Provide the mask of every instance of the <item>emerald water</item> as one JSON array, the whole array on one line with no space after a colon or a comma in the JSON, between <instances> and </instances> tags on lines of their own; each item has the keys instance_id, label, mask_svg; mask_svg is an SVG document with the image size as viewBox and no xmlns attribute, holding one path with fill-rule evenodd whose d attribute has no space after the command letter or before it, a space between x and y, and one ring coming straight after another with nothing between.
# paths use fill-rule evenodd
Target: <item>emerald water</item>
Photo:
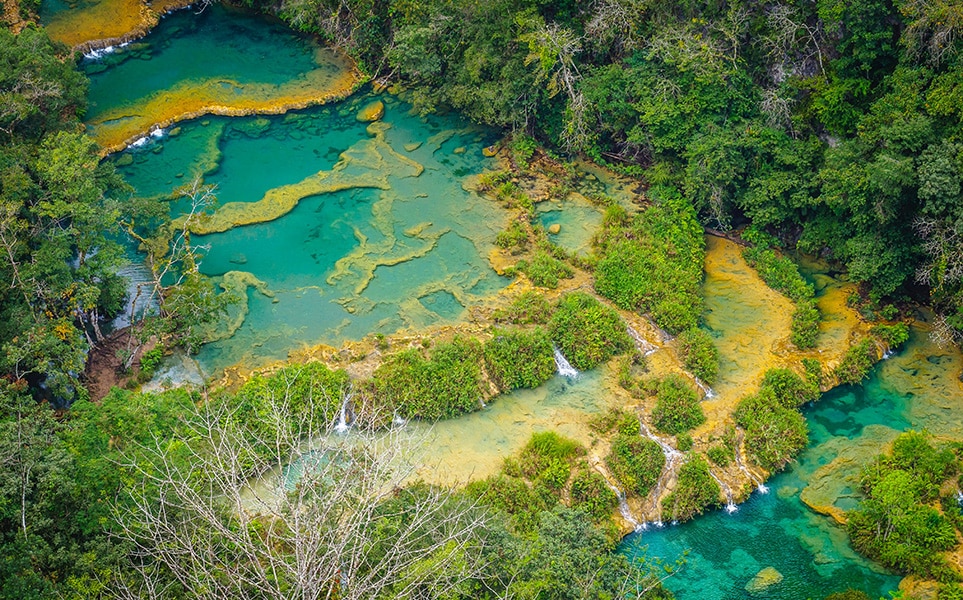
<instances>
[{"instance_id":1,"label":"emerald water","mask_svg":"<svg viewBox=\"0 0 963 600\"><path fill-rule=\"evenodd\" d=\"M409 170L396 174L358 166L358 176L372 179L347 189L305 196L280 218L194 238L195 243L210 246L200 270L209 276L221 278L230 273L249 273L257 282L239 292L242 301L233 310L222 339L203 347L198 360L211 372L240 362L248 366L286 357L291 350L319 343L335 345L375 332L391 333L407 327L418 328L459 320L469 305L476 304L505 285L485 260L497 233L505 226L506 215L493 203L461 188L461 179L484 168L481 150L492 139L455 118L420 119L409 115L407 105L389 99L383 123L385 145L425 169L417 176ZM177 137L159 139L126 152L134 161L119 168L129 182L143 195L169 195L183 180L203 172L205 183L216 185L220 204L254 204L274 189L297 183L321 171L328 171L348 153L371 142L367 124L356 121L355 111L370 99L362 95L345 103L282 116L209 119L185 123ZM184 201L173 203L175 214Z\"/></svg>"},{"instance_id":2,"label":"emerald water","mask_svg":"<svg viewBox=\"0 0 963 600\"><path fill-rule=\"evenodd\" d=\"M861 589L876 599L895 589L900 579L853 553L844 530L830 518L816 513L801 501L801 494L814 504L825 504L845 511L856 506L858 468L877 453L900 432L910 428L925 429L938 436L958 436L963 416L963 395L958 377L962 365L959 353L934 347L920 327L914 327L905 350L878 365L863 386L845 386L835 389L805 411L810 428L810 445L789 470L769 480L769 494L756 493L732 515L720 510L684 524L635 533L624 540L621 549L630 556L642 553L671 562L689 550L687 567L665 583L681 599L724 600L754 597L781 599L818 598L849 588ZM744 587L762 568L773 566L786 578L760 596L751 596Z\"/></svg>"},{"instance_id":3,"label":"emerald water","mask_svg":"<svg viewBox=\"0 0 963 600\"><path fill-rule=\"evenodd\" d=\"M349 61L310 38L297 34L278 22L216 4L199 13L187 10L170 15L149 35L100 58L84 63L91 80L86 118L90 134L106 148L115 149L155 126L166 126L188 117L214 113L225 114L279 113L288 108L301 107L349 92L357 77Z\"/></svg>"},{"instance_id":4,"label":"emerald water","mask_svg":"<svg viewBox=\"0 0 963 600\"><path fill-rule=\"evenodd\" d=\"M361 92L339 102L297 110L287 109L320 100L347 69L313 42L269 21L215 7L199 16L187 11L164 20L147 38L87 67L92 76L90 126L107 147L131 133L143 137L154 124L176 121L175 126L145 138L112 158L137 195L166 199L176 217L186 208L177 189L196 179L215 186L220 204L194 242L208 246L201 270L239 300L197 357L208 376L239 363L253 368L318 343L335 345L369 335L467 321L472 307L486 302L509 282L494 273L487 258L508 216L497 204L463 188L466 178L494 164L480 152L496 138L455 116L418 117L397 97ZM899 582L850 551L843 529L809 505L828 513L853 508L857 466L906 427L925 428L938 435L957 434L963 415L959 355L930 346L922 329L915 328L905 350L878 366L865 386L840 388L807 410L813 442L792 469L771 479L769 495L755 494L732 515L720 510L689 523L635 534L626 539L621 550L671 561L690 549L687 568L666 582L682 599L746 598L745 584L762 568L773 566L786 578L762 598L819 598L849 586L882 596ZM535 431L554 429L591 445L586 417L608 407L611 374L599 369L576 380L557 377L539 389L502 396L481 412L432 427L409 424L413 436L427 440L425 478L450 481L490 474ZM740 393L783 351L774 332L786 331L789 311L776 296L751 297L738 259L710 243L710 256L718 262L707 278L708 322L724 355L718 399L705 403L708 415L728 413L727 402ZM538 205L538 218L544 226L561 225L551 239L570 250L584 254L601 214L589 202L576 199ZM240 112L286 112L259 116L213 116L206 103L226 99ZM375 99L385 102L384 119L374 124L358 122L356 114ZM827 320L820 333L824 343L845 344L846 324ZM820 293L821 309L840 303L844 292ZM822 291L834 285L828 280L818 282Z\"/></svg>"}]
</instances>

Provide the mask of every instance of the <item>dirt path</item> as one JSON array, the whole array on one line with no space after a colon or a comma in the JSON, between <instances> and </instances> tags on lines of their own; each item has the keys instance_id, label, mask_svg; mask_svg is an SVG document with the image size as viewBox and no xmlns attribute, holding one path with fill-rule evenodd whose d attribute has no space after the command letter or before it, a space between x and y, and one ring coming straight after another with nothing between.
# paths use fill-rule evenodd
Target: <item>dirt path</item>
<instances>
[{"instance_id":1,"label":"dirt path","mask_svg":"<svg viewBox=\"0 0 963 600\"><path fill-rule=\"evenodd\" d=\"M123 387L130 381L136 379L140 369L140 359L143 353L153 348L153 342L148 342L136 350L132 368L128 372L124 371L122 357L128 347L128 341L132 342L129 347L137 348L136 340L130 340L131 329L125 328L108 336L89 353L84 377L91 401L96 402L106 396L112 387Z\"/></svg>"}]
</instances>

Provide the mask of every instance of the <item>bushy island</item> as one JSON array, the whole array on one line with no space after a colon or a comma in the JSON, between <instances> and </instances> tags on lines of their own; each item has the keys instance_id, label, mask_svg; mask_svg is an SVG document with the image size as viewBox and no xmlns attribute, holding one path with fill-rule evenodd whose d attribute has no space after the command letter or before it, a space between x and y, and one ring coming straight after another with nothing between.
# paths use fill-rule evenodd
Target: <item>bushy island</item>
<instances>
[{"instance_id":1,"label":"bushy island","mask_svg":"<svg viewBox=\"0 0 963 600\"><path fill-rule=\"evenodd\" d=\"M862 2L679 4L496 2L243 1L348 50L373 79L410 86L407 97L422 111L453 107L477 121L515 132L498 149L506 165L480 179L478 188L516 212L495 244L514 259L505 272L540 290L520 293L479 333L391 349L366 380L320 363L289 365L229 388L144 394L116 389L92 403L80 377L89 350L109 347L123 369L139 369L146 380L159 355L173 347L195 348L226 302L198 272L187 221L171 222L165 204L117 202L110 192L124 187L81 131L85 84L70 53L35 27L0 28L0 116L1 370L0 597L501 598L669 597L660 584L675 568L634 566L612 550L618 535L610 518L625 495L650 501L649 514L681 521L726 500L716 475L746 460L770 473L782 468L806 445L806 423L798 409L834 382L859 383L883 351L907 340L905 323L874 325L829 371L811 357L766 373L757 391L746 390L727 429L709 432L698 386L718 377L718 355L702 323L703 229L747 225L745 258L768 284L795 303L790 341L802 352L817 345L819 318L813 289L788 257L796 250L826 255L861 286L852 303L867 316L891 321L914 296L938 309L937 335L950 342L963 330L963 265L958 35L961 21L952 3ZM609 450L594 464L583 447L552 432L536 434L497 474L457 492L409 480L391 425L397 418L436 420L474 411L501 392L540 385L555 373L555 347L582 371L609 363L639 410L611 412L592 423ZM959 449L934 448L924 435L908 433L866 471L861 486L867 499L849 518L854 547L894 569L939 580L939 599L960 598L959 575L939 553L953 549L960 526L952 504ZM552 170L558 197L572 192L570 170L558 153L582 154L643 181L646 191L632 207L603 196L590 198L607 211L588 256L570 254L550 242L533 217L537 198L523 182L539 169ZM102 336L100 326L122 308L121 253L114 240L120 235L171 243L149 253L157 311L119 339ZM680 368L667 374L647 364L637 326L649 320L669 337ZM369 444L338 443L325 436L345 413L360 435L380 435ZM195 188L188 199L202 207L208 193ZM36 6L8 2L28 19Z\"/></svg>"}]
</instances>

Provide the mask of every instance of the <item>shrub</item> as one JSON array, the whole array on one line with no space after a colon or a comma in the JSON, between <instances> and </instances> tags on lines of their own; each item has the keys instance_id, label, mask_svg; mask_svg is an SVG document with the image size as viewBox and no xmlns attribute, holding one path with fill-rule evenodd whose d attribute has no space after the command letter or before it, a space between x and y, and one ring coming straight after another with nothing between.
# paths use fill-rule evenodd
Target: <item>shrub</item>
<instances>
[{"instance_id":1,"label":"shrub","mask_svg":"<svg viewBox=\"0 0 963 600\"><path fill-rule=\"evenodd\" d=\"M497 387L503 391L507 391L520 388L534 388L552 377L556 369L551 340L547 332L540 327L532 331L511 331L495 330L494 336L484 347L485 362L489 373Z\"/></svg>"},{"instance_id":2,"label":"shrub","mask_svg":"<svg viewBox=\"0 0 963 600\"><path fill-rule=\"evenodd\" d=\"M631 490L642 496L647 495L652 487L658 482L665 464L665 456L660 446L654 441L637 434L638 427L635 434L620 433L613 441L610 451L605 460L612 473L627 490Z\"/></svg>"},{"instance_id":3,"label":"shrub","mask_svg":"<svg viewBox=\"0 0 963 600\"><path fill-rule=\"evenodd\" d=\"M820 316L814 300L815 295L813 286L805 281L794 262L787 257L778 255L770 246L776 243L774 239L759 231L750 229L744 236L746 240L754 240L755 246L744 250L743 255L749 264L758 271L759 275L768 286L786 296L797 305L792 317L791 332L791 341L798 349L810 349L816 346Z\"/></svg>"},{"instance_id":4,"label":"shrub","mask_svg":"<svg viewBox=\"0 0 963 600\"><path fill-rule=\"evenodd\" d=\"M616 311L602 304L592 296L581 292L574 292L561 297L549 325L552 338L572 365L578 370L587 370L593 368L613 356L633 348L633 343L621 318Z\"/></svg>"},{"instance_id":5,"label":"shrub","mask_svg":"<svg viewBox=\"0 0 963 600\"><path fill-rule=\"evenodd\" d=\"M518 220L512 222L507 228L496 236L495 244L501 248L508 250L513 249L523 250L527 243L528 239L528 235L524 227Z\"/></svg>"},{"instance_id":6,"label":"shrub","mask_svg":"<svg viewBox=\"0 0 963 600\"><path fill-rule=\"evenodd\" d=\"M692 449L694 442L692 436L687 433L683 433L676 436L676 443L677 449L683 452L686 452Z\"/></svg>"},{"instance_id":7,"label":"shrub","mask_svg":"<svg viewBox=\"0 0 963 600\"><path fill-rule=\"evenodd\" d=\"M630 218L621 207L610 207L594 245L599 258L595 271L595 289L620 307L649 313L659 326L673 334L695 327L703 308L701 287L704 261L704 237L693 208L676 191L653 190L657 203L638 215Z\"/></svg>"},{"instance_id":8,"label":"shrub","mask_svg":"<svg viewBox=\"0 0 963 600\"><path fill-rule=\"evenodd\" d=\"M564 437L553 431L534 433L519 455L519 463L521 471L526 477L533 481L546 478L556 482L560 466L564 466L565 476L562 485L567 480L571 461L585 451L576 441Z\"/></svg>"},{"instance_id":9,"label":"shrub","mask_svg":"<svg viewBox=\"0 0 963 600\"><path fill-rule=\"evenodd\" d=\"M517 529L523 532L530 532L537 528L539 520L539 515L542 511L550 509L554 502L549 502L547 497L537 494L524 480L499 474L484 480L470 483L465 487L465 492L468 497L477 499L510 516L513 523Z\"/></svg>"},{"instance_id":10,"label":"shrub","mask_svg":"<svg viewBox=\"0 0 963 600\"><path fill-rule=\"evenodd\" d=\"M691 458L680 468L677 481L676 489L666 497L663 503L663 518L680 521L687 520L703 512L707 506L718 504L721 489L709 472L709 464L698 455Z\"/></svg>"},{"instance_id":11,"label":"shrub","mask_svg":"<svg viewBox=\"0 0 963 600\"><path fill-rule=\"evenodd\" d=\"M790 340L797 348L804 350L815 348L817 339L820 319L820 314L813 300L798 302L796 308L792 316Z\"/></svg>"},{"instance_id":12,"label":"shrub","mask_svg":"<svg viewBox=\"0 0 963 600\"><path fill-rule=\"evenodd\" d=\"M150 350L142 354L140 360L140 369L139 378L141 382L145 382L151 379L155 373L163 358L163 349L159 347L155 347Z\"/></svg>"},{"instance_id":13,"label":"shrub","mask_svg":"<svg viewBox=\"0 0 963 600\"><path fill-rule=\"evenodd\" d=\"M478 409L481 396L481 345L476 339L456 338L451 342L437 345L431 354L430 359L426 360L419 351L412 349L389 356L374 372L373 384L378 396L384 404L394 409L405 418L417 417L432 420L451 417Z\"/></svg>"},{"instance_id":14,"label":"shrub","mask_svg":"<svg viewBox=\"0 0 963 600\"><path fill-rule=\"evenodd\" d=\"M544 324L548 322L552 313L552 309L548 301L541 293L531 290L527 290L517 297L508 308L494 311L493 316L494 321L521 325L532 324Z\"/></svg>"},{"instance_id":15,"label":"shrub","mask_svg":"<svg viewBox=\"0 0 963 600\"><path fill-rule=\"evenodd\" d=\"M680 355L685 365L700 379L711 386L718 372L718 352L709 333L699 328L692 328L681 333L678 338Z\"/></svg>"},{"instance_id":16,"label":"shrub","mask_svg":"<svg viewBox=\"0 0 963 600\"><path fill-rule=\"evenodd\" d=\"M760 388L771 390L776 400L783 406L787 408L796 408L804 404L817 400L819 396L819 389L812 381L803 379L791 370L782 368L776 368L766 371Z\"/></svg>"},{"instance_id":17,"label":"shrub","mask_svg":"<svg viewBox=\"0 0 963 600\"><path fill-rule=\"evenodd\" d=\"M527 276L535 286L550 288L556 288L560 279L573 277L573 272L571 268L543 250L537 250L530 262L523 260L518 262L516 268Z\"/></svg>"},{"instance_id":18,"label":"shrub","mask_svg":"<svg viewBox=\"0 0 963 600\"><path fill-rule=\"evenodd\" d=\"M904 573L913 573L924 577L938 576L948 569L944 558L938 553L956 545L956 533L952 525L934 508L925 504L916 493L917 483L912 473L896 468L878 470L864 486L868 497L860 503L858 510L847 513L847 527L854 548L887 566Z\"/></svg>"},{"instance_id":19,"label":"shrub","mask_svg":"<svg viewBox=\"0 0 963 600\"><path fill-rule=\"evenodd\" d=\"M704 423L706 419L698 400L696 393L680 375L671 374L659 383L658 388L656 405L652 412L653 422L660 431L673 435L679 434L692 429Z\"/></svg>"},{"instance_id":20,"label":"shrub","mask_svg":"<svg viewBox=\"0 0 963 600\"><path fill-rule=\"evenodd\" d=\"M731 448L721 445L716 445L709 448L706 453L709 459L715 464L721 467L726 467L734 461L734 453Z\"/></svg>"},{"instance_id":21,"label":"shrub","mask_svg":"<svg viewBox=\"0 0 963 600\"><path fill-rule=\"evenodd\" d=\"M857 384L867 377L877 358L875 346L870 338L865 338L847 351L839 365L834 370L841 383Z\"/></svg>"},{"instance_id":22,"label":"shrub","mask_svg":"<svg viewBox=\"0 0 963 600\"><path fill-rule=\"evenodd\" d=\"M744 441L747 452L756 463L771 471L775 471L784 467L792 457L805 447L808 440L808 429L805 419L797 410L785 407L775 396L772 390L764 388L756 395L747 397L740 401L734 414L736 421L746 432Z\"/></svg>"},{"instance_id":23,"label":"shrub","mask_svg":"<svg viewBox=\"0 0 963 600\"><path fill-rule=\"evenodd\" d=\"M524 171L529 168L531 159L534 155L537 145L536 141L532 137L517 132L512 138L508 145L513 161L518 168Z\"/></svg>"},{"instance_id":24,"label":"shrub","mask_svg":"<svg viewBox=\"0 0 963 600\"><path fill-rule=\"evenodd\" d=\"M588 468L584 468L577 471L572 481L570 496L572 508L580 508L586 511L594 521L599 522L611 516L612 512L618 504L618 499L616 495L610 488L602 475Z\"/></svg>"},{"instance_id":25,"label":"shrub","mask_svg":"<svg viewBox=\"0 0 963 600\"><path fill-rule=\"evenodd\" d=\"M909 328L904 322L891 325L877 325L870 329L870 334L876 337L886 344L889 348L893 349L906 342L909 338Z\"/></svg>"}]
</instances>

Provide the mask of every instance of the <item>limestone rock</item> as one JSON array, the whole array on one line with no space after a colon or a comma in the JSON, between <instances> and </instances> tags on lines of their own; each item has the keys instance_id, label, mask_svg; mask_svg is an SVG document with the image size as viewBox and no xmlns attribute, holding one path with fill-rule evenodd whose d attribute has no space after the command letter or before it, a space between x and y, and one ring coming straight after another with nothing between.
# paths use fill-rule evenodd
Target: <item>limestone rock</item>
<instances>
[{"instance_id":1,"label":"limestone rock","mask_svg":"<svg viewBox=\"0 0 963 600\"><path fill-rule=\"evenodd\" d=\"M357 120L361 122L371 122L380 120L383 116L385 111L385 106L383 102L379 100L368 104L359 111L356 116Z\"/></svg>"},{"instance_id":2,"label":"limestone rock","mask_svg":"<svg viewBox=\"0 0 963 600\"><path fill-rule=\"evenodd\" d=\"M485 157L495 157L498 153L498 147L494 145L483 148L482 153Z\"/></svg>"},{"instance_id":3,"label":"limestone rock","mask_svg":"<svg viewBox=\"0 0 963 600\"><path fill-rule=\"evenodd\" d=\"M773 586L779 584L783 579L783 575L773 567L766 567L758 572L753 579L748 582L745 587L746 591L753 595L761 594Z\"/></svg>"},{"instance_id":4,"label":"limestone rock","mask_svg":"<svg viewBox=\"0 0 963 600\"><path fill-rule=\"evenodd\" d=\"M416 150L421 147L422 143L423 142L412 142L414 143L410 143L404 144L404 149L408 152L412 152Z\"/></svg>"},{"instance_id":5,"label":"limestone rock","mask_svg":"<svg viewBox=\"0 0 963 600\"><path fill-rule=\"evenodd\" d=\"M557 223L553 224L548 227L548 232L551 234L557 234L559 233L561 229L561 225Z\"/></svg>"}]
</instances>

